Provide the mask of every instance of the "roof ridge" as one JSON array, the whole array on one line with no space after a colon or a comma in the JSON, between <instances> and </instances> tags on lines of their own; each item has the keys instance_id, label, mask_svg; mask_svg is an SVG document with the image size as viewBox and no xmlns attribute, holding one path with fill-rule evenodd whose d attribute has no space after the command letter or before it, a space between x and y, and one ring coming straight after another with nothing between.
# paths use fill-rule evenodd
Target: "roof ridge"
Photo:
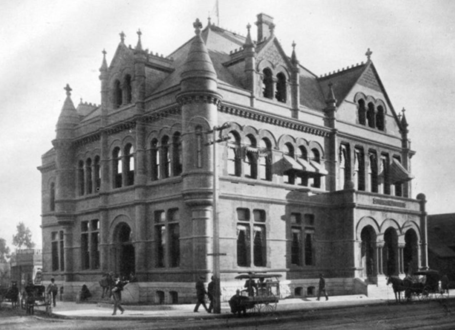
<instances>
[{"instance_id":1,"label":"roof ridge","mask_svg":"<svg viewBox=\"0 0 455 330\"><path fill-rule=\"evenodd\" d=\"M360 63L354 64L345 68L339 69L335 71L331 71L325 74L320 75L319 78L325 78L332 77L335 75L347 72L348 71L353 69L358 68L366 64L367 63L361 62Z\"/></svg>"}]
</instances>

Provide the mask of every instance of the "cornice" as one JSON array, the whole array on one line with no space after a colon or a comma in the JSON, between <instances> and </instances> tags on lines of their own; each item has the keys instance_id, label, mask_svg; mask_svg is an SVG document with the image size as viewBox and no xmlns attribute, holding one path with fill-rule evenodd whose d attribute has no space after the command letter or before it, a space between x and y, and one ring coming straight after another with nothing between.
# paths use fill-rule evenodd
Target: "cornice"
<instances>
[{"instance_id":1,"label":"cornice","mask_svg":"<svg viewBox=\"0 0 455 330\"><path fill-rule=\"evenodd\" d=\"M218 93L204 92L195 91L193 92L187 92L177 95L176 99L179 105L183 105L195 103L202 103L219 105L222 98Z\"/></svg>"},{"instance_id":2,"label":"cornice","mask_svg":"<svg viewBox=\"0 0 455 330\"><path fill-rule=\"evenodd\" d=\"M264 113L259 113L253 110L237 107L235 106L222 104L219 108L221 112L227 113L233 115L249 119L267 123L272 125L279 126L319 136L328 137L330 134L330 129L314 127L292 119L279 118L279 117Z\"/></svg>"}]
</instances>

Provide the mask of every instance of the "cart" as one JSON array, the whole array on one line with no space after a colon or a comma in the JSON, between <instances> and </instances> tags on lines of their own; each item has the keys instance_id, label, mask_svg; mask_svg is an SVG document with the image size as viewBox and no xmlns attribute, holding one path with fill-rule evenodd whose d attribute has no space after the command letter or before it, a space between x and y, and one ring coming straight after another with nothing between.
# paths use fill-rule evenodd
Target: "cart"
<instances>
[{"instance_id":1,"label":"cart","mask_svg":"<svg viewBox=\"0 0 455 330\"><path fill-rule=\"evenodd\" d=\"M245 273L236 277L237 280L246 280L244 287L245 289L240 292L240 299L238 299L238 303L244 310L250 309L257 313L274 313L276 310L280 295L280 287L279 282L280 274L254 273Z\"/></svg>"},{"instance_id":2,"label":"cart","mask_svg":"<svg viewBox=\"0 0 455 330\"><path fill-rule=\"evenodd\" d=\"M22 308L26 310L27 314L34 314L35 307L44 307L47 315L50 315L52 312L52 306L51 302L50 295L46 293L45 286L41 285L36 285L30 284L25 287L24 292L22 296L21 303Z\"/></svg>"}]
</instances>

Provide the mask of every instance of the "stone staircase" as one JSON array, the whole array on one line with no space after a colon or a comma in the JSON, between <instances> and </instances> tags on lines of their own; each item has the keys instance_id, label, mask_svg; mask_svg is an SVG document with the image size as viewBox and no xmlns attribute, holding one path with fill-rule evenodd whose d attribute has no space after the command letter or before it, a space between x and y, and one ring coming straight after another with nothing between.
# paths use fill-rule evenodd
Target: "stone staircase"
<instances>
[{"instance_id":1,"label":"stone staircase","mask_svg":"<svg viewBox=\"0 0 455 330\"><path fill-rule=\"evenodd\" d=\"M367 296L371 298L386 299L393 299L394 295L393 290L391 285L387 286L387 279L384 277L378 277L377 279L377 283L372 283L368 281L366 281L367 289Z\"/></svg>"}]
</instances>

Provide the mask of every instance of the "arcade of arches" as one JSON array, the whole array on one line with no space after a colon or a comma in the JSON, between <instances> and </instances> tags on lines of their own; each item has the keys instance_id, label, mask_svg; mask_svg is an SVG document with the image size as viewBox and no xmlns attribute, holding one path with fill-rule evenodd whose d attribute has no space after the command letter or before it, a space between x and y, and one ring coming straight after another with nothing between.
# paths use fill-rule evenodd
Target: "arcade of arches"
<instances>
[{"instance_id":1,"label":"arcade of arches","mask_svg":"<svg viewBox=\"0 0 455 330\"><path fill-rule=\"evenodd\" d=\"M421 268L420 255L420 244L418 234L414 228L408 228L403 234L399 228L389 227L385 228L379 232L374 229L372 225L365 225L360 232L360 252L359 277L364 278L373 279L379 276L389 276L396 275L411 274Z\"/></svg>"}]
</instances>

